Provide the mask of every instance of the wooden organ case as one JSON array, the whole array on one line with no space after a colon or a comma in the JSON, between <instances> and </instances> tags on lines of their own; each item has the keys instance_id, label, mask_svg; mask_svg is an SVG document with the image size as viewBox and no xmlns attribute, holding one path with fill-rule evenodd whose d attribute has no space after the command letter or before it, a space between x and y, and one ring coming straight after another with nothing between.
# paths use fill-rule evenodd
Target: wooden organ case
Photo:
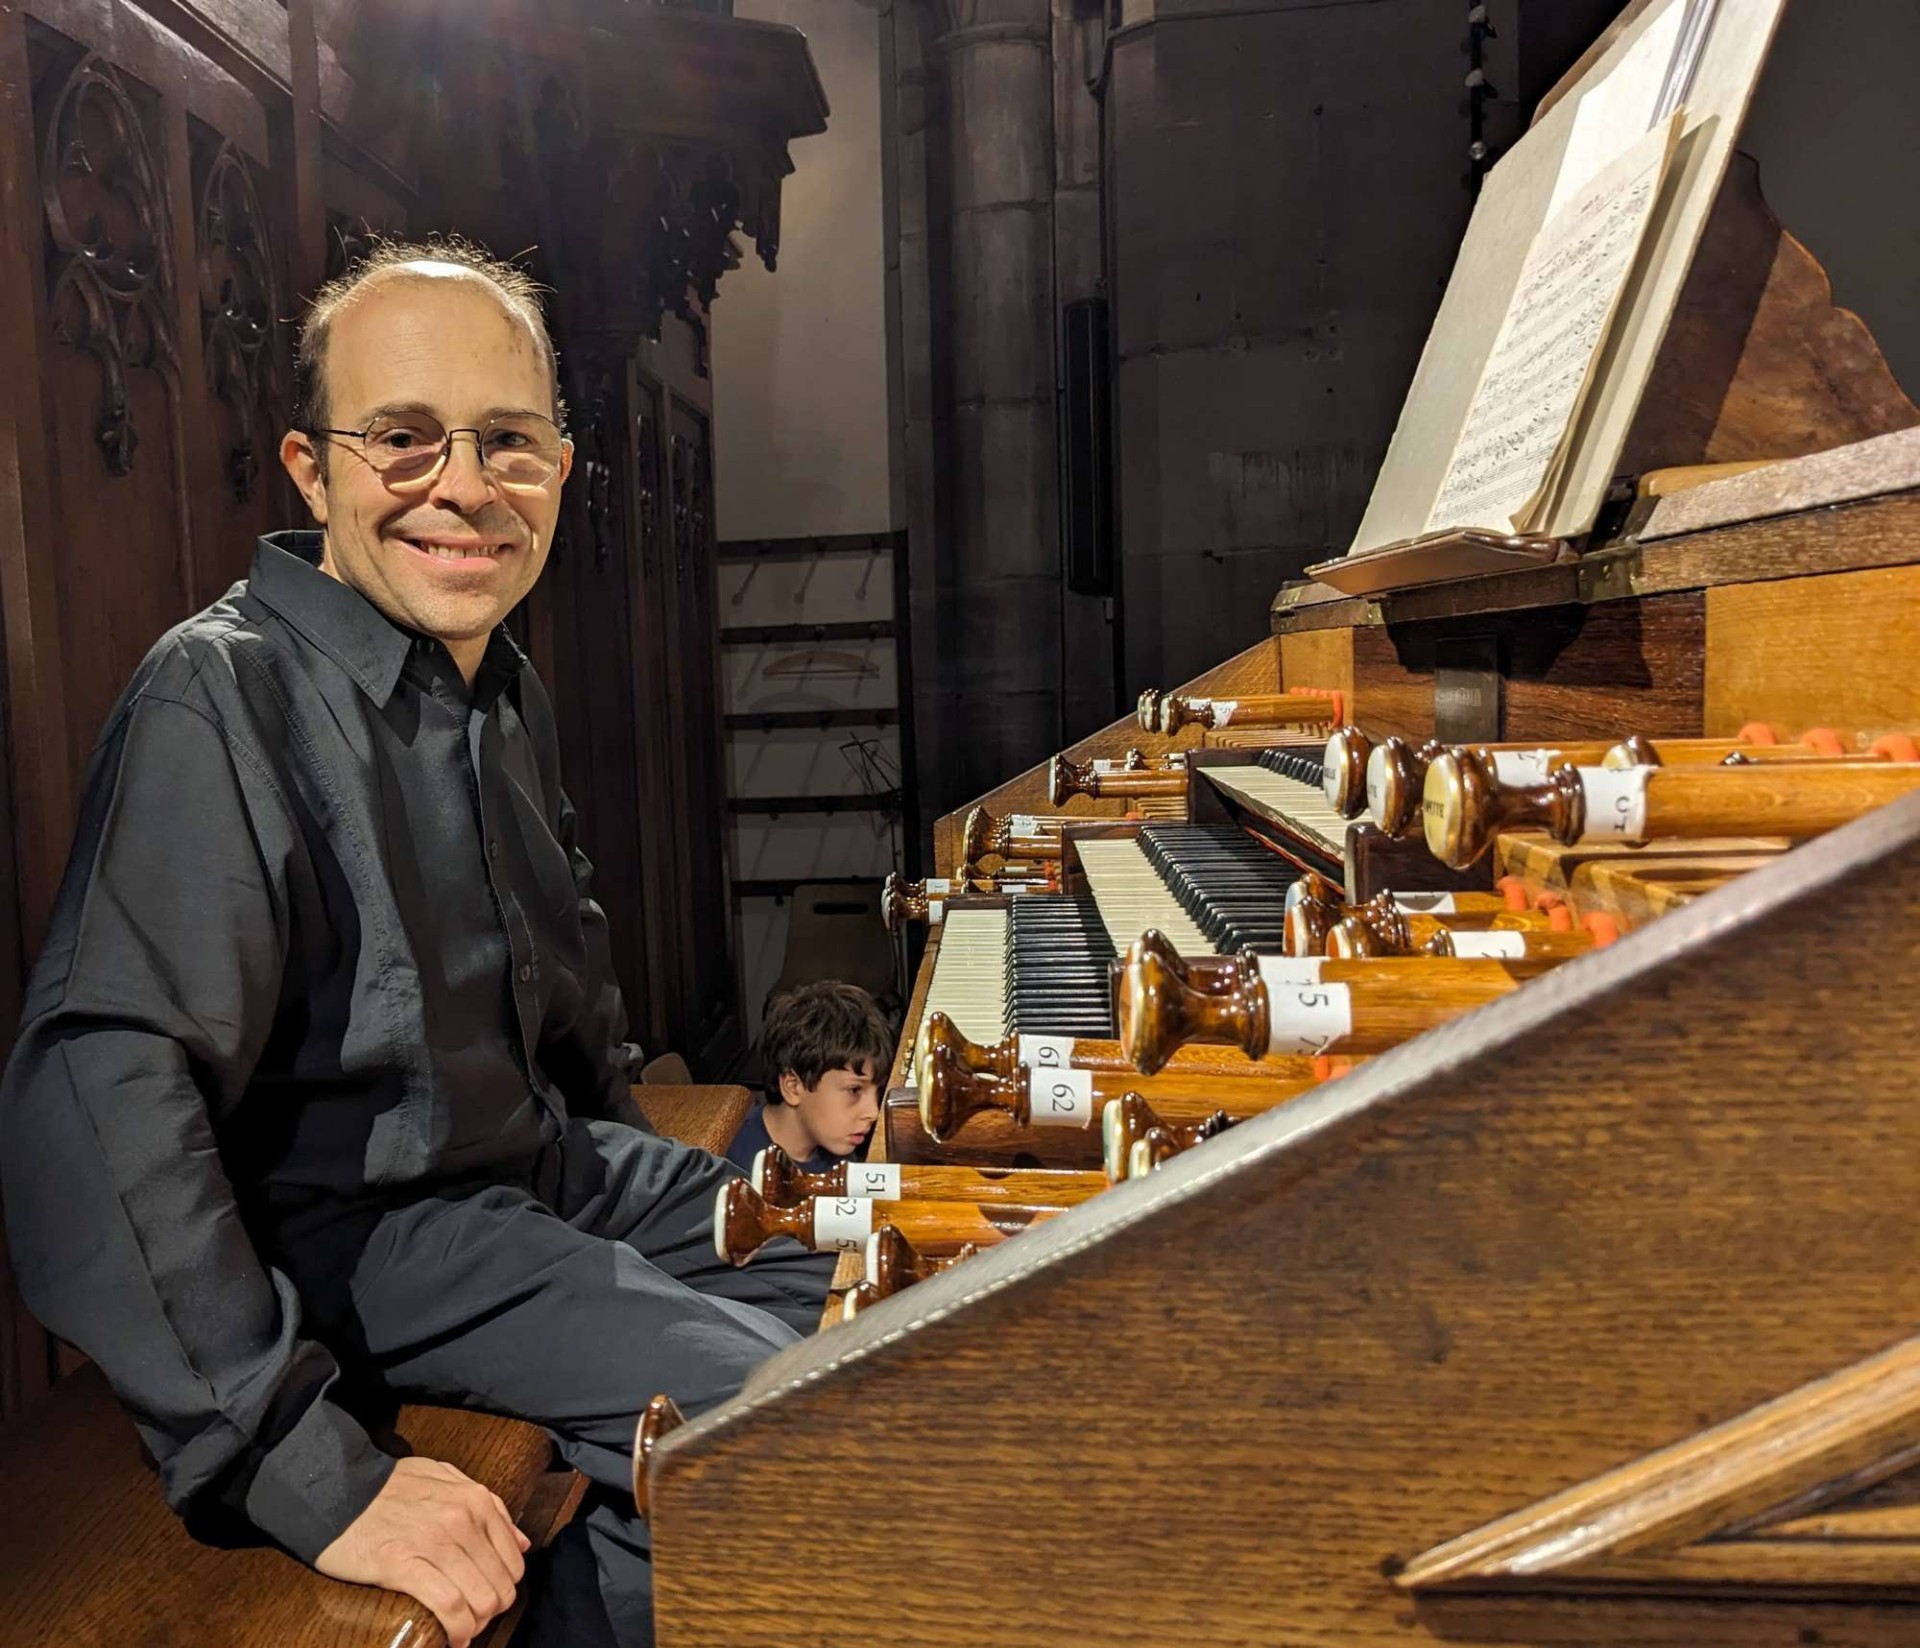
<instances>
[{"instance_id":1,"label":"wooden organ case","mask_svg":"<svg viewBox=\"0 0 1920 1648\"><path fill-rule=\"evenodd\" d=\"M904 919L934 917L876 1154L932 1190L931 1167L1107 1169L1119 1181L1019 1230L992 1224L981 1251L880 1297L767 1364L738 1399L649 1444L640 1472L655 1532L660 1640L668 1644L978 1643L1908 1645L1920 1634L1920 1293L1913 1038L1920 1021L1920 652L1920 415L1739 163L1729 170L1630 434L1616 492L1590 534L1514 570L1371 593L1283 590L1269 639L939 822L939 881L891 895ZM1327 946L1322 979L1369 981L1404 1010L1393 1029L1271 1051L1265 1098L1246 1103L1247 1052L1264 1048L1286 958ZM1083 1131L1041 1129L1010 1101L1028 1031L1066 1037L1099 1113ZM1567 818L1625 770L1647 825L1624 847ZM1112 1159L1120 1106L1152 1109L1168 1141ZM1033 1017L1023 967L1064 954ZM1636 4L1573 73L1562 96L1648 8ZM1118 998L1079 1019L1089 976ZM962 977L968 935L988 960Z\"/></svg>"}]
</instances>

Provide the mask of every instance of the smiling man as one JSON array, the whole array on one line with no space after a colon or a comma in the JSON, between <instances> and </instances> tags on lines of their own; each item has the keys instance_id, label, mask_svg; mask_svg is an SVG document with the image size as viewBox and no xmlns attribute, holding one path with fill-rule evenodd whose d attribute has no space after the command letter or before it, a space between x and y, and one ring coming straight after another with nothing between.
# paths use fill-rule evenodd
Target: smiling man
<instances>
[{"instance_id":1,"label":"smiling man","mask_svg":"<svg viewBox=\"0 0 1920 1648\"><path fill-rule=\"evenodd\" d=\"M46 1325L97 1360L140 1427L174 1505L190 1518L239 1516L325 1574L408 1592L434 1610L459 1648L530 1583L524 1644L639 1644L651 1641L650 1556L627 1491L636 1417L657 1390L693 1413L733 1393L752 1366L818 1319L827 1277L818 1256L793 1252L735 1271L712 1252L709 1209L731 1166L647 1133L628 1095L624 1013L559 772L553 714L540 682L501 624L545 564L570 463L554 354L531 283L469 247L390 247L320 294L301 331L299 421L281 455L320 529L262 539L249 578L156 644L110 717L93 754L73 852L0 1097L0 1162L12 1249L24 1294ZM353 1410L365 1388L525 1417L543 1425L595 1487L536 1575L501 1502L445 1463L384 1455Z\"/></svg>"}]
</instances>

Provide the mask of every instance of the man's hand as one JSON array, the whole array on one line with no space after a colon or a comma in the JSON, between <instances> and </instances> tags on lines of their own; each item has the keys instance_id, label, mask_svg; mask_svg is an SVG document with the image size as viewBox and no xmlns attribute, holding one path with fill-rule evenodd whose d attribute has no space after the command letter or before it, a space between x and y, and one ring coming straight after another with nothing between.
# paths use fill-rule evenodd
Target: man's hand
<instances>
[{"instance_id":1,"label":"man's hand","mask_svg":"<svg viewBox=\"0 0 1920 1648\"><path fill-rule=\"evenodd\" d=\"M502 1500L449 1464L413 1456L398 1459L389 1480L368 1507L316 1560L318 1571L332 1578L404 1592L430 1608L442 1624L454 1648L467 1648L480 1629L510 1606L524 1571L523 1553L530 1544L513 1523Z\"/></svg>"}]
</instances>

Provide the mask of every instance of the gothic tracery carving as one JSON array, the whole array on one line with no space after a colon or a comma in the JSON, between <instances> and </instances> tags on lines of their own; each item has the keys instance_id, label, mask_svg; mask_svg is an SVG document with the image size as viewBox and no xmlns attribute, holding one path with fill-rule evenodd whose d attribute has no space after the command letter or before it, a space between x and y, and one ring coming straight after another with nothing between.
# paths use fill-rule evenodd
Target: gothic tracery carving
<instances>
[{"instance_id":1,"label":"gothic tracery carving","mask_svg":"<svg viewBox=\"0 0 1920 1648\"><path fill-rule=\"evenodd\" d=\"M208 386L228 414L227 481L237 501L248 501L259 474L256 440L260 424L275 422L280 394L279 352L272 344L280 310L269 230L244 157L230 142L223 142L207 170L196 215L198 268Z\"/></svg>"},{"instance_id":2,"label":"gothic tracery carving","mask_svg":"<svg viewBox=\"0 0 1920 1648\"><path fill-rule=\"evenodd\" d=\"M173 281L165 228L163 188L139 113L110 65L91 53L80 60L53 101L43 131L39 180L48 229L49 306L55 339L93 354L100 367L104 402L95 436L113 475L130 473L137 444L126 379L132 368L157 370L173 384L179 365L171 308Z\"/></svg>"}]
</instances>

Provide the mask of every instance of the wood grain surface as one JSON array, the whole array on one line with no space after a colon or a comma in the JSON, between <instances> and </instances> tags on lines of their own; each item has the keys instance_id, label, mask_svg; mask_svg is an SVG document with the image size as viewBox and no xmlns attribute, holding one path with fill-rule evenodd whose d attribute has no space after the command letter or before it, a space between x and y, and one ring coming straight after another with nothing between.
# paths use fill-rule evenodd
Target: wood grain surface
<instances>
[{"instance_id":1,"label":"wood grain surface","mask_svg":"<svg viewBox=\"0 0 1920 1648\"><path fill-rule=\"evenodd\" d=\"M1920 1012L1920 799L1911 798L1800 849L1591 956L1176 1159L768 1363L740 1399L702 1417L663 1446L654 1482L661 1641L667 1646L844 1643L850 1619L871 1640L970 1648L981 1639L1087 1644L1550 1644L1911 1647L1920 1614L1831 1603L1509 1598L1411 1602L1391 1581L1410 1559L1446 1538L1695 1434L1908 1336L1920 1312L1911 1047ZM833 1584L819 1584L820 1483L888 1514L834 1520ZM743 1518L759 1535L750 1569L732 1559Z\"/></svg>"},{"instance_id":2,"label":"wood grain surface","mask_svg":"<svg viewBox=\"0 0 1920 1648\"><path fill-rule=\"evenodd\" d=\"M1639 534L1642 544L1723 525L1758 520L1920 486L1920 430L1906 429L1803 457L1756 467L1736 466L1738 473L1678 489L1660 499Z\"/></svg>"},{"instance_id":3,"label":"wood grain surface","mask_svg":"<svg viewBox=\"0 0 1920 1648\"><path fill-rule=\"evenodd\" d=\"M215 1644L274 1644L289 1648L443 1648L446 1638L429 1610L405 1596L326 1579L271 1546L225 1549L196 1541L167 1506L132 1428L96 1368L69 1375L29 1413L0 1432L0 1483L4 1483L4 1533L0 1535L0 1645L18 1648L208 1648ZM540 1428L517 1421L445 1409L401 1408L389 1447L449 1462L499 1494L534 1543L543 1543L572 1510L577 1495L547 1492L551 1443Z\"/></svg>"},{"instance_id":4,"label":"wood grain surface","mask_svg":"<svg viewBox=\"0 0 1920 1648\"><path fill-rule=\"evenodd\" d=\"M755 1102L752 1092L740 1085L644 1085L631 1088L633 1099L659 1134L723 1156Z\"/></svg>"},{"instance_id":5,"label":"wood grain surface","mask_svg":"<svg viewBox=\"0 0 1920 1648\"><path fill-rule=\"evenodd\" d=\"M1872 335L1857 314L1835 305L1827 274L1805 246L1783 228L1761 195L1757 164L1739 152L1732 156L1614 472L1632 475L1667 466L1797 457L1920 424L1920 413L1895 381Z\"/></svg>"},{"instance_id":6,"label":"wood grain surface","mask_svg":"<svg viewBox=\"0 0 1920 1648\"><path fill-rule=\"evenodd\" d=\"M1702 1433L1458 1537L1415 1559L1397 1581L1404 1589L1564 1586L1592 1579L1645 1582L1662 1570L1677 1580L1687 1569L1679 1554L1709 1539L1772 1533L1780 1549L1760 1559L1761 1569L1791 1583L1790 1547L1797 1542L1800 1583L1844 1583L1845 1570L1821 1544L1853 1537L1907 1544L1914 1532L1912 1505L1843 1518L1801 1516L1775 1527L1788 1513L1829 1505L1906 1469L1920 1450L1920 1340L1910 1339ZM1908 1547L1904 1587L1920 1596L1920 1578ZM1730 1566L1757 1563L1754 1552L1722 1552ZM1697 1565L1694 1583L1711 1584L1714 1568ZM1697 1549L1685 1559L1701 1564Z\"/></svg>"},{"instance_id":7,"label":"wood grain surface","mask_svg":"<svg viewBox=\"0 0 1920 1648\"><path fill-rule=\"evenodd\" d=\"M1764 721L1793 735L1816 724L1875 733L1910 729L1920 705L1920 644L1912 618L1920 608L1920 565L1726 587L1707 592L1704 724L1709 733L1731 732L1747 721Z\"/></svg>"}]
</instances>

